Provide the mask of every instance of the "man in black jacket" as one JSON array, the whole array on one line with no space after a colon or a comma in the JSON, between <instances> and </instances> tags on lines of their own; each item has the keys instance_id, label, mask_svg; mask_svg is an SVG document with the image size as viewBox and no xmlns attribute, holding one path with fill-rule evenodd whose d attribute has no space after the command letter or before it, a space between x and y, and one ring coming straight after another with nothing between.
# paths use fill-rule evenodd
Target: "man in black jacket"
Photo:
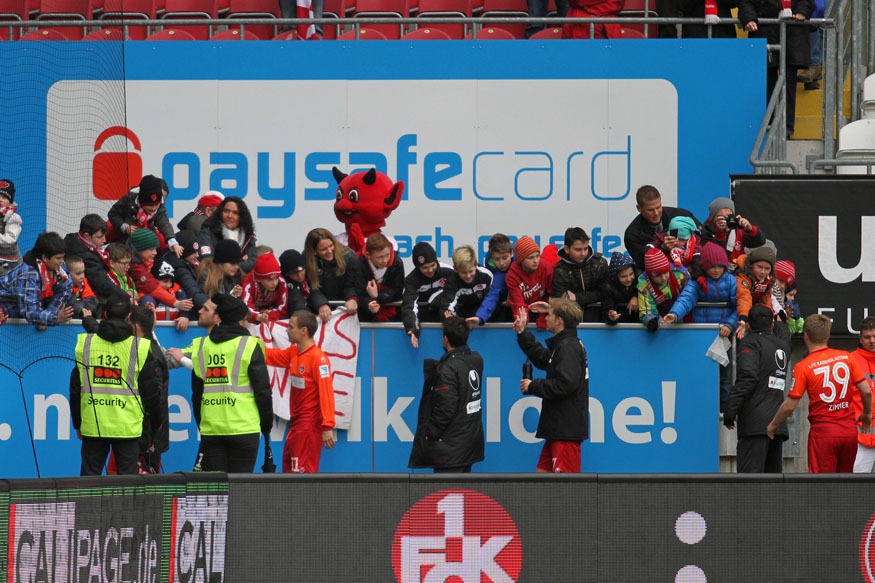
<instances>
[{"instance_id":1,"label":"man in black jacket","mask_svg":"<svg viewBox=\"0 0 875 583\"><path fill-rule=\"evenodd\" d=\"M737 377L729 396L723 424L729 429L738 428L737 469L738 473L781 473L783 469L782 458L782 445L789 437L786 421L781 425L773 441L767 434L767 427L782 404L790 376L790 334L785 324L781 322L773 325L773 316L768 307L758 305L751 308L749 319L752 331L738 344Z\"/></svg>"},{"instance_id":2,"label":"man in black jacket","mask_svg":"<svg viewBox=\"0 0 875 583\"><path fill-rule=\"evenodd\" d=\"M107 269L109 259L105 247L106 240L107 222L97 214L86 214L80 221L79 232L67 234L64 239L67 253L81 257L85 265L85 276L90 286L98 298L105 299L113 296L124 299L130 299L127 293L114 283L108 274Z\"/></svg>"},{"instance_id":3,"label":"man in black jacket","mask_svg":"<svg viewBox=\"0 0 875 583\"><path fill-rule=\"evenodd\" d=\"M554 336L548 339L546 348L536 341L533 335L525 330L527 323L527 314L521 310L513 326L518 335L518 344L535 367L548 371L545 379L521 379L520 392L542 398L542 406L536 437L546 440L537 465L537 471L563 473L581 471L580 445L588 436L588 368L585 348L578 338L576 329L582 318L582 311L577 303L563 298L552 298L546 320L547 328Z\"/></svg>"},{"instance_id":4,"label":"man in black jacket","mask_svg":"<svg viewBox=\"0 0 875 583\"><path fill-rule=\"evenodd\" d=\"M648 185L644 185L637 190L636 197L636 207L640 214L629 224L624 235L624 245L640 271L644 269L644 255L647 249L647 245L653 241L656 235L667 230L672 219L678 216L684 216L693 219L701 229L700 223L688 210L684 209L662 206L661 195L655 187ZM676 244L678 238L667 235L663 243L670 247Z\"/></svg>"},{"instance_id":5,"label":"man in black jacket","mask_svg":"<svg viewBox=\"0 0 875 583\"><path fill-rule=\"evenodd\" d=\"M457 316L451 316L443 322L443 345L446 352L439 362L429 359L424 362L425 381L418 416L418 424L409 463L410 468L432 467L436 473L447 472L470 472L472 464L484 460L484 436L481 411L483 358L467 346L469 331L465 320Z\"/></svg>"}]
</instances>

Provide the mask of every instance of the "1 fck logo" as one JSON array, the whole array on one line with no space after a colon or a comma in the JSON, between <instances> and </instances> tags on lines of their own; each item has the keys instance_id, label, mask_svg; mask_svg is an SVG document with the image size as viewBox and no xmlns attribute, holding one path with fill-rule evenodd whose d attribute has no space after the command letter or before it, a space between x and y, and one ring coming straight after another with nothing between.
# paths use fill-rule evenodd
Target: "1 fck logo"
<instances>
[{"instance_id":1,"label":"1 fck logo","mask_svg":"<svg viewBox=\"0 0 875 583\"><path fill-rule=\"evenodd\" d=\"M396 531L392 549L393 568L397 583L442 583L451 581L462 583L515 583L520 573L522 557L520 536L510 515L496 501L478 492L466 490L446 490L431 494L418 502L406 512Z\"/></svg>"}]
</instances>

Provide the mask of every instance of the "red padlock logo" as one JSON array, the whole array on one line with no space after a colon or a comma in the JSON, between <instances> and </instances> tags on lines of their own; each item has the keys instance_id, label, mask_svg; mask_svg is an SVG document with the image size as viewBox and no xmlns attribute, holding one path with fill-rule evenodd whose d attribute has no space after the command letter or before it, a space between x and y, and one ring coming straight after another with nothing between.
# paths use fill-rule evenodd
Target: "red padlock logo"
<instances>
[{"instance_id":1,"label":"red padlock logo","mask_svg":"<svg viewBox=\"0 0 875 583\"><path fill-rule=\"evenodd\" d=\"M138 185L142 177L142 168L141 147L139 139L134 132L124 126L112 126L103 131L96 140L94 148L95 155L93 161L92 175L93 191L95 197L100 200L117 200L127 194L132 187ZM113 136L123 136L133 145L133 151L123 152L99 152L105 141Z\"/></svg>"}]
</instances>

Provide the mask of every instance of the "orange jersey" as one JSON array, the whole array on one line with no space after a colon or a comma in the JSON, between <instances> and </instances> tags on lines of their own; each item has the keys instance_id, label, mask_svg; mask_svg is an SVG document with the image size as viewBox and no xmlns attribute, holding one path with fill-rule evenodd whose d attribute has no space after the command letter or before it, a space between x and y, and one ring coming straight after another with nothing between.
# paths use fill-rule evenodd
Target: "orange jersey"
<instances>
[{"instance_id":1,"label":"orange jersey","mask_svg":"<svg viewBox=\"0 0 875 583\"><path fill-rule=\"evenodd\" d=\"M335 427L334 411L335 407L331 368L329 359L316 343L299 353L297 345L293 344L286 349L274 348L266 348L266 361L269 366L288 368L292 389L290 400L291 426L298 427L306 425L320 428L323 432Z\"/></svg>"},{"instance_id":2,"label":"orange jersey","mask_svg":"<svg viewBox=\"0 0 875 583\"><path fill-rule=\"evenodd\" d=\"M865 377L870 387L875 392L875 353L859 348L850 354L852 358ZM858 390L853 393L853 407L855 420L863 411L862 399ZM858 443L870 448L875 446L875 434L871 434L858 433Z\"/></svg>"},{"instance_id":3,"label":"orange jersey","mask_svg":"<svg viewBox=\"0 0 875 583\"><path fill-rule=\"evenodd\" d=\"M793 368L793 382L788 396L799 399L807 392L809 399L809 413L808 417L811 427L811 435L818 437L844 437L857 435L856 420L851 403L857 384L865 378L850 354L844 351L828 348L823 348L812 352Z\"/></svg>"}]
</instances>

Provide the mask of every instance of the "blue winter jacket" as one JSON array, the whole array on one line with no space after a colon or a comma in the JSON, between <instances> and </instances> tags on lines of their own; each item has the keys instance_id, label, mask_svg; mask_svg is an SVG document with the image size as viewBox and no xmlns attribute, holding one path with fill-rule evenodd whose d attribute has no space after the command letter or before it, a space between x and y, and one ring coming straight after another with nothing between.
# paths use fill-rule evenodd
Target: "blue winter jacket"
<instances>
[{"instance_id":1,"label":"blue winter jacket","mask_svg":"<svg viewBox=\"0 0 875 583\"><path fill-rule=\"evenodd\" d=\"M737 282L735 277L725 271L719 280L714 280L706 275L702 276L707 283L707 292L697 279L690 278L669 312L675 314L679 321L692 311L692 323L715 323L724 324L735 330L738 324L738 319L736 297ZM729 302L729 307L695 307L698 302Z\"/></svg>"}]
</instances>

